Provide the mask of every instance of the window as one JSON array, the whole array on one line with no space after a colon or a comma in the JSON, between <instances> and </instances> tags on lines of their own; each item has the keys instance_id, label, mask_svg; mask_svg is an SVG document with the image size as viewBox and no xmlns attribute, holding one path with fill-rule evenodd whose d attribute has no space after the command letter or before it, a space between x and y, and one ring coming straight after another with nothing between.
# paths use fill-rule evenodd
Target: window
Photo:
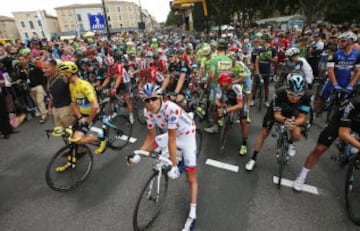
<instances>
[{"instance_id":1,"label":"window","mask_svg":"<svg viewBox=\"0 0 360 231\"><path fill-rule=\"evenodd\" d=\"M21 26L24 28L25 28L25 24L22 20L21 22Z\"/></svg>"},{"instance_id":2,"label":"window","mask_svg":"<svg viewBox=\"0 0 360 231\"><path fill-rule=\"evenodd\" d=\"M108 17L108 21L111 21L111 17L109 15Z\"/></svg>"},{"instance_id":3,"label":"window","mask_svg":"<svg viewBox=\"0 0 360 231\"><path fill-rule=\"evenodd\" d=\"M34 37L35 36L37 36L39 35L35 32L33 32Z\"/></svg>"},{"instance_id":4,"label":"window","mask_svg":"<svg viewBox=\"0 0 360 231\"><path fill-rule=\"evenodd\" d=\"M81 22L81 24L79 24L80 27L80 31L84 31L85 29L84 30L84 26Z\"/></svg>"},{"instance_id":5,"label":"window","mask_svg":"<svg viewBox=\"0 0 360 231\"><path fill-rule=\"evenodd\" d=\"M77 18L79 22L82 22L82 19L81 14L77 14Z\"/></svg>"},{"instance_id":6,"label":"window","mask_svg":"<svg viewBox=\"0 0 360 231\"><path fill-rule=\"evenodd\" d=\"M24 34L26 39L30 38L29 37L28 33L26 31Z\"/></svg>"},{"instance_id":7,"label":"window","mask_svg":"<svg viewBox=\"0 0 360 231\"><path fill-rule=\"evenodd\" d=\"M31 29L34 29L34 25L32 21L30 19L29 24Z\"/></svg>"},{"instance_id":8,"label":"window","mask_svg":"<svg viewBox=\"0 0 360 231\"><path fill-rule=\"evenodd\" d=\"M41 25L42 27L41 20L38 20L38 24L41 28Z\"/></svg>"},{"instance_id":9,"label":"window","mask_svg":"<svg viewBox=\"0 0 360 231\"><path fill-rule=\"evenodd\" d=\"M117 11L120 12L120 7L117 7Z\"/></svg>"}]
</instances>

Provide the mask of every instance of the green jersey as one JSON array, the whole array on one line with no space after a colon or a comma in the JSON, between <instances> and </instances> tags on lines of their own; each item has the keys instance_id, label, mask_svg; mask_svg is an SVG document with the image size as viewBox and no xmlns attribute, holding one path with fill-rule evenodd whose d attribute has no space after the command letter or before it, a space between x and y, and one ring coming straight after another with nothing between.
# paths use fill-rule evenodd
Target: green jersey
<instances>
[{"instance_id":1,"label":"green jersey","mask_svg":"<svg viewBox=\"0 0 360 231\"><path fill-rule=\"evenodd\" d=\"M231 70L236 76L240 76L245 78L250 76L250 71L248 67L242 62L237 62L236 61L235 66L233 66Z\"/></svg>"},{"instance_id":2,"label":"green jersey","mask_svg":"<svg viewBox=\"0 0 360 231\"><path fill-rule=\"evenodd\" d=\"M231 71L232 65L232 59L225 55L218 55L210 60L210 71L215 71L215 75L213 79L211 84L212 86L216 86L217 84L217 79L220 74L225 71Z\"/></svg>"}]
</instances>

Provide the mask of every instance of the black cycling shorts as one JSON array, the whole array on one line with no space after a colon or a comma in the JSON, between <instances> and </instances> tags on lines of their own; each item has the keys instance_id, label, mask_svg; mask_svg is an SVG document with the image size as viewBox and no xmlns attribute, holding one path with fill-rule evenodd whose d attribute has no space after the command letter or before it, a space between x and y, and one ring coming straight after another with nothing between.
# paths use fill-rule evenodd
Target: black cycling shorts
<instances>
[{"instance_id":1,"label":"black cycling shorts","mask_svg":"<svg viewBox=\"0 0 360 231\"><path fill-rule=\"evenodd\" d=\"M331 146L332 143L336 140L338 136L338 132L339 126L340 124L338 120L333 120L328 123L321 132L318 138L318 139L317 143L320 144L324 145L327 147Z\"/></svg>"}]
</instances>

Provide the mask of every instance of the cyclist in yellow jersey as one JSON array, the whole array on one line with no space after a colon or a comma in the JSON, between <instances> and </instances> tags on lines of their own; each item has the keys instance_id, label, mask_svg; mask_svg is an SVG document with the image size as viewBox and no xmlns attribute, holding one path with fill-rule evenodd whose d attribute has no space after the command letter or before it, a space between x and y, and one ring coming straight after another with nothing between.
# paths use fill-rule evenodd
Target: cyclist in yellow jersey
<instances>
[{"instance_id":1,"label":"cyclist in yellow jersey","mask_svg":"<svg viewBox=\"0 0 360 231\"><path fill-rule=\"evenodd\" d=\"M100 139L100 143L99 147L95 150L95 154L101 154L105 150L106 146L106 142L105 138L97 133L90 131L91 126L96 116L99 111L99 106L97 98L95 91L93 87L90 83L85 80L80 79L77 75L78 69L77 65L73 62L69 61L65 61L60 63L57 68L59 73L61 77L65 79L69 84L71 99L71 106L73 110L74 114L77 119L77 123L75 126L74 132L73 139L78 140L77 144L89 144L98 141L98 136ZM55 171L61 172L65 170L72 165L68 161L65 165L58 167Z\"/></svg>"}]
</instances>

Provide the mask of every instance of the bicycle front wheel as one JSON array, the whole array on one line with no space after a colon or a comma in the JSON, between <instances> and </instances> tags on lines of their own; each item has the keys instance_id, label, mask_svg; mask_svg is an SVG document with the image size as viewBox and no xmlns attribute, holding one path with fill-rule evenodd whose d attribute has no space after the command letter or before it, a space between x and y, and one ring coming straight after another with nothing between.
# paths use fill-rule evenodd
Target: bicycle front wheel
<instances>
[{"instance_id":1,"label":"bicycle front wheel","mask_svg":"<svg viewBox=\"0 0 360 231\"><path fill-rule=\"evenodd\" d=\"M278 150L280 150L280 153L278 153L278 162L279 166L278 173L278 184L277 186L279 190L281 186L281 183L283 175L283 171L287 161L287 144L284 142L278 141Z\"/></svg>"},{"instance_id":2,"label":"bicycle front wheel","mask_svg":"<svg viewBox=\"0 0 360 231\"><path fill-rule=\"evenodd\" d=\"M87 178L92 168L93 164L93 156L91 151L88 146L82 145L78 145L76 148L76 159L73 165L66 168L61 171L60 172L59 168L64 167L71 160L72 156L72 151L71 147L67 146L62 148L52 157L47 166L45 176L46 182L50 188L56 191L70 191L74 189Z\"/></svg>"},{"instance_id":3,"label":"bicycle front wheel","mask_svg":"<svg viewBox=\"0 0 360 231\"><path fill-rule=\"evenodd\" d=\"M224 124L223 127L221 127L219 142L219 147L218 152L221 156L223 154L227 138L230 128L230 124L227 120L226 122L227 119L226 119Z\"/></svg>"},{"instance_id":4,"label":"bicycle front wheel","mask_svg":"<svg viewBox=\"0 0 360 231\"><path fill-rule=\"evenodd\" d=\"M166 198L168 185L168 178L166 174L161 174L157 171L155 171L150 177L146 183L144 188L143 188L139 197L136 204L135 210L133 216L133 227L135 231L140 231L145 230L150 227L159 215L162 207Z\"/></svg>"},{"instance_id":5,"label":"bicycle front wheel","mask_svg":"<svg viewBox=\"0 0 360 231\"><path fill-rule=\"evenodd\" d=\"M119 115L114 118L111 121L116 127L117 128L109 127L108 136L108 145L109 143L110 148L118 150L123 148L124 147L128 144L132 134L132 130L133 126L127 117L123 115Z\"/></svg>"},{"instance_id":6,"label":"bicycle front wheel","mask_svg":"<svg viewBox=\"0 0 360 231\"><path fill-rule=\"evenodd\" d=\"M360 226L360 159L358 156L353 159L350 162L348 166L345 182L345 199L347 212L350 219L353 223L359 226Z\"/></svg>"}]
</instances>

